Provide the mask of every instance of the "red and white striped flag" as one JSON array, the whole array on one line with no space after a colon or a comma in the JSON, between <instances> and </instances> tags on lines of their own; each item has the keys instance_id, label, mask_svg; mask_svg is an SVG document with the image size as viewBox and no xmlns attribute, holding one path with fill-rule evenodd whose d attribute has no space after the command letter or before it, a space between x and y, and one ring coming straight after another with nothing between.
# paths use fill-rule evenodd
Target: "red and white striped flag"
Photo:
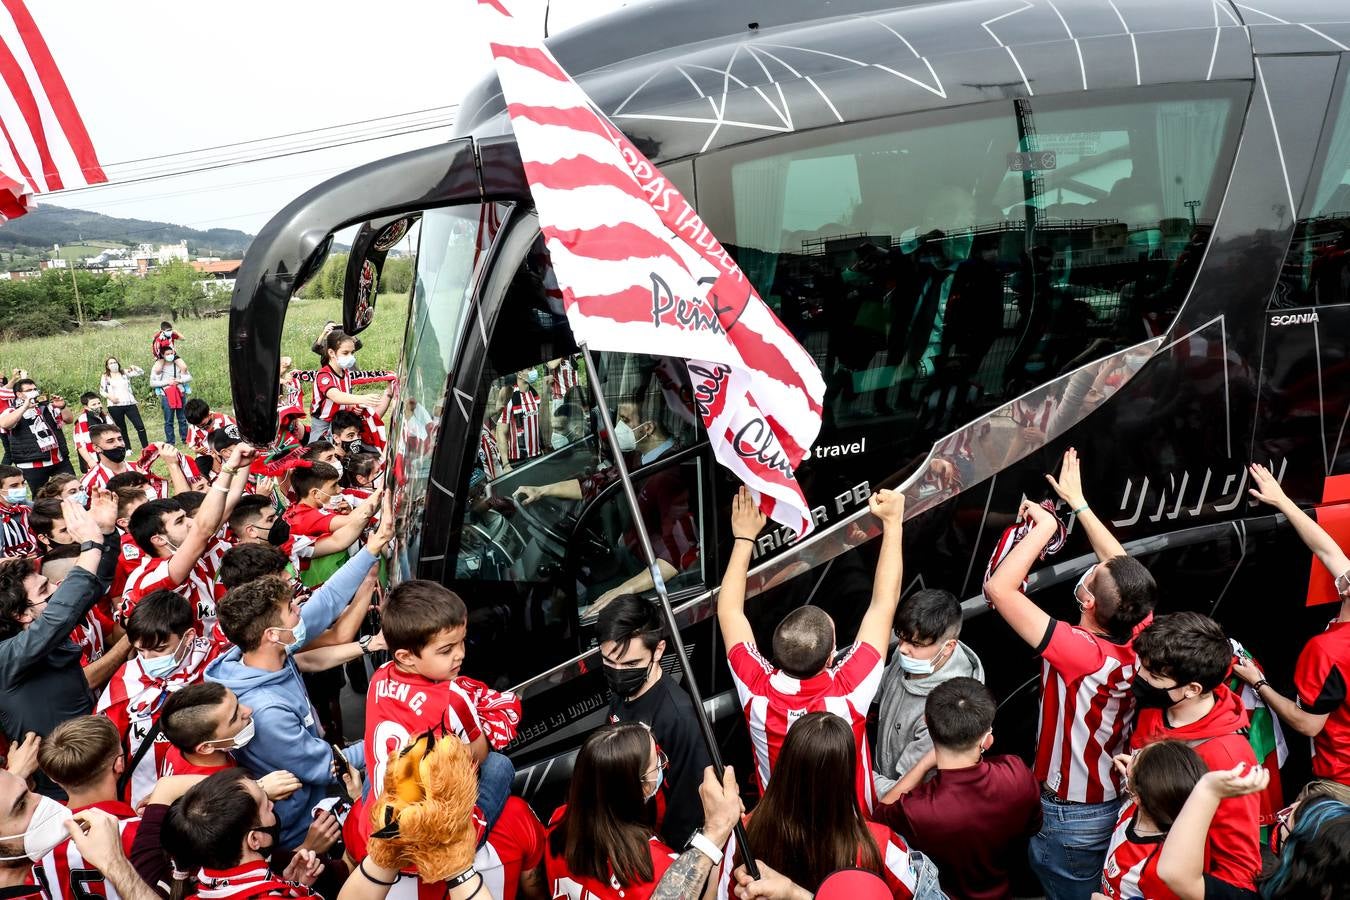
<instances>
[{"instance_id":1,"label":"red and white striped flag","mask_svg":"<svg viewBox=\"0 0 1350 900\"><path fill-rule=\"evenodd\" d=\"M682 357L687 361L696 406L718 460L753 490L765 515L805 536L812 528L810 511L793 472L820 431L824 382L814 361L759 297L750 282L683 196L592 103L546 48L511 16L501 0L477 0L525 169L575 340L593 349Z\"/></svg>"},{"instance_id":2,"label":"red and white striped flag","mask_svg":"<svg viewBox=\"0 0 1350 900\"><path fill-rule=\"evenodd\" d=\"M0 222L15 218L29 211L32 195L101 183L107 180L82 119L53 56L23 0L0 0L0 76L5 88L0 95L0 197Z\"/></svg>"}]
</instances>

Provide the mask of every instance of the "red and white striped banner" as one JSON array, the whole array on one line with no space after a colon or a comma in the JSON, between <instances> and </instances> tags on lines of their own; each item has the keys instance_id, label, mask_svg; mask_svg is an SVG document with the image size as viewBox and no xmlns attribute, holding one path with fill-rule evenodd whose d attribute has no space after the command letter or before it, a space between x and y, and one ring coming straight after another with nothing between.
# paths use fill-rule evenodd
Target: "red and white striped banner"
<instances>
[{"instance_id":1,"label":"red and white striped banner","mask_svg":"<svg viewBox=\"0 0 1350 900\"><path fill-rule=\"evenodd\" d=\"M0 221L19 217L30 209L32 195L102 183L108 181L73 98L43 36L23 0L0 0L0 75L5 87L0 94Z\"/></svg>"},{"instance_id":2,"label":"red and white striped banner","mask_svg":"<svg viewBox=\"0 0 1350 900\"><path fill-rule=\"evenodd\" d=\"M751 283L678 190L598 109L543 45L511 16L501 0L477 0L548 250L574 337L592 349L681 357L688 361L694 400L717 458L755 492L767 516L803 535L812 529L811 515L793 471L820 432L824 383L816 364L757 294Z\"/></svg>"}]
</instances>

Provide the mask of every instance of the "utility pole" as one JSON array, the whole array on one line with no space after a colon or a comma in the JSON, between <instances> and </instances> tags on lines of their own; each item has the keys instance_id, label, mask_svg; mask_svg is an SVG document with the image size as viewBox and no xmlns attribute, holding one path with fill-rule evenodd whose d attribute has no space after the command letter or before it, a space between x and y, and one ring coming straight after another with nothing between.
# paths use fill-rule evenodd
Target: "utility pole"
<instances>
[{"instance_id":1,"label":"utility pole","mask_svg":"<svg viewBox=\"0 0 1350 900\"><path fill-rule=\"evenodd\" d=\"M74 297L77 310L77 315L78 321L81 327L85 326L85 321L79 296L77 280L75 274L74 260L72 260L70 268L72 279L72 285L74 292Z\"/></svg>"}]
</instances>

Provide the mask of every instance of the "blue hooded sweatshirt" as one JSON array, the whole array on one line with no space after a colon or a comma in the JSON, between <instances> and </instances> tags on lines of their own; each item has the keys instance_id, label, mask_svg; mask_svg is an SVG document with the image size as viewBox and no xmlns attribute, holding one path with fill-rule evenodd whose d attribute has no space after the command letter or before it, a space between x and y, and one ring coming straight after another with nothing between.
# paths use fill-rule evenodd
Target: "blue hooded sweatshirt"
<instances>
[{"instance_id":1,"label":"blue hooded sweatshirt","mask_svg":"<svg viewBox=\"0 0 1350 900\"><path fill-rule=\"evenodd\" d=\"M331 747L321 736L298 668L289 654L280 670L273 672L245 665L240 648L234 647L207 666L205 678L228 686L244 705L252 708L256 732L250 743L233 753L243 767L258 777L276 770L288 770L302 782L302 787L289 798L275 802L275 811L282 828L281 846L288 849L300 845L312 821L310 810L328 795L330 785L336 782L332 769L333 757ZM350 603L376 559L363 547L299 608L308 637L307 642L327 630Z\"/></svg>"}]
</instances>

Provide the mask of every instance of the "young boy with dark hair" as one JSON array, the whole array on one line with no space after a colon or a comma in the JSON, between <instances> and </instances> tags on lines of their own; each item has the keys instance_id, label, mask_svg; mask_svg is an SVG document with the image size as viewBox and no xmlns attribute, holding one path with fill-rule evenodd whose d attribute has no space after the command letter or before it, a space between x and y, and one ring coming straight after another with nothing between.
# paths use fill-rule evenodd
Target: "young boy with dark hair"
<instances>
[{"instance_id":1,"label":"young boy with dark hair","mask_svg":"<svg viewBox=\"0 0 1350 900\"><path fill-rule=\"evenodd\" d=\"M283 849L299 845L308 827L309 812L337 783L332 747L320 736L294 654L331 627L352 602L393 535L392 516L357 553L302 605L296 604L289 580L279 576L268 576L232 589L219 604L219 627L235 646L207 666L207 679L229 686L242 702L252 708L257 731L252 741L237 751L240 760L252 771L288 770L295 774L305 785L296 794L278 803ZM359 769L364 761L360 744L343 751L347 762Z\"/></svg>"},{"instance_id":2,"label":"young boy with dark hair","mask_svg":"<svg viewBox=\"0 0 1350 900\"><path fill-rule=\"evenodd\" d=\"M175 330L170 322L165 321L160 323L160 329L152 339L152 355L154 359L162 359L165 353L175 351L175 342L185 338Z\"/></svg>"},{"instance_id":3,"label":"young boy with dark hair","mask_svg":"<svg viewBox=\"0 0 1350 900\"><path fill-rule=\"evenodd\" d=\"M1249 717L1240 697L1225 685L1233 662L1233 648L1218 622L1196 612L1180 612L1159 617L1137 636L1133 645L1139 661L1133 684L1138 711L1130 746L1134 751L1160 740L1179 740L1192 747L1211 771L1229 771L1241 763L1253 768L1258 762L1247 736ZM1209 830L1209 873L1230 884L1252 890L1262 865L1260 849L1259 798L1255 793L1223 800Z\"/></svg>"},{"instance_id":4,"label":"young boy with dark hair","mask_svg":"<svg viewBox=\"0 0 1350 900\"><path fill-rule=\"evenodd\" d=\"M373 449L362 443L361 439L365 426L365 419L359 414L350 410L341 410L335 414L332 420L330 442L343 458L362 452L369 452Z\"/></svg>"},{"instance_id":5,"label":"young boy with dark hair","mask_svg":"<svg viewBox=\"0 0 1350 900\"><path fill-rule=\"evenodd\" d=\"M962 676L945 680L927 695L924 715L934 751L917 765L924 769L936 769L932 778L877 809L875 819L907 837L911 847L931 857L936 863L943 889L952 896L982 900L1006 900L1012 896L1010 878L1024 856L1027 841L1041 826L1040 786L1022 759L1014 755L985 756L992 744L996 703L990 691L976 679Z\"/></svg>"},{"instance_id":6,"label":"young boy with dark hair","mask_svg":"<svg viewBox=\"0 0 1350 900\"><path fill-rule=\"evenodd\" d=\"M39 556L45 556L57 546L71 544L71 539L65 527L62 509L62 501L58 499L43 499L35 502L32 506L28 521L30 529L37 542L37 552Z\"/></svg>"},{"instance_id":7,"label":"young boy with dark hair","mask_svg":"<svg viewBox=\"0 0 1350 900\"><path fill-rule=\"evenodd\" d=\"M908 779L904 789L898 786L933 749L924 714L927 698L937 686L957 677L972 677L982 682L984 675L982 663L973 650L959 640L963 619L960 603L951 592L939 589L924 589L902 600L897 611L893 630L899 642L892 659L883 674L880 695L875 781L878 793L887 803L917 783L917 776Z\"/></svg>"},{"instance_id":8,"label":"young boy with dark hair","mask_svg":"<svg viewBox=\"0 0 1350 900\"><path fill-rule=\"evenodd\" d=\"M1041 831L1031 839L1030 864L1050 897L1087 898L1100 886L1101 869L1118 817L1122 784L1111 760L1125 749L1134 707L1129 685L1136 669L1133 635L1151 619L1157 587L1144 565L1129 555L1085 502L1076 450L1065 453L1059 480L1047 475L1048 482L1070 506L1099 560L1084 573L1073 592L1080 613L1076 624L1054 618L1024 593L1026 576L1062 528L1054 514L1040 504L1024 501L1015 526L1027 532L997 561L983 588L988 603L1042 659L1041 706L1034 772L1043 785Z\"/></svg>"},{"instance_id":9,"label":"young boy with dark hair","mask_svg":"<svg viewBox=\"0 0 1350 900\"><path fill-rule=\"evenodd\" d=\"M172 590L157 590L144 597L126 620L126 635L136 653L118 669L99 699L97 711L117 725L131 769L128 798L136 805L152 790L170 746L157 725L166 696L203 679L207 665L225 649L209 634L199 634L191 602Z\"/></svg>"},{"instance_id":10,"label":"young boy with dark hair","mask_svg":"<svg viewBox=\"0 0 1350 900\"><path fill-rule=\"evenodd\" d=\"M254 735L254 726L251 709L241 703L229 688L216 682L199 682L172 693L164 703L159 718L162 733L170 745L159 771L160 777L175 775L208 775L236 765L232 752L247 745Z\"/></svg>"},{"instance_id":11,"label":"young boy with dark hair","mask_svg":"<svg viewBox=\"0 0 1350 900\"><path fill-rule=\"evenodd\" d=\"M718 598L717 613L734 683L749 726L756 757L756 775L761 788L768 782L775 761L791 723L807 712L830 712L850 720L859 754L855 788L864 811L871 811L875 798L865 719L881 682L890 629L899 600L902 572L903 495L885 489L869 496L869 508L883 523L880 554L874 578L871 601L859 627L856 644L836 656L837 635L831 617L818 607L807 605L794 610L779 623L773 635L773 663L763 657L757 649L751 625L744 612L746 580L755 540L766 521L747 488L742 487L733 499L731 520L734 545Z\"/></svg>"},{"instance_id":12,"label":"young boy with dark hair","mask_svg":"<svg viewBox=\"0 0 1350 900\"><path fill-rule=\"evenodd\" d=\"M73 439L80 462L80 471L82 475L98 464L99 456L92 446L90 433L92 427L104 424L108 421L102 407L102 399L97 392L88 391L80 395L82 409L75 422L73 434Z\"/></svg>"},{"instance_id":13,"label":"young boy with dark hair","mask_svg":"<svg viewBox=\"0 0 1350 900\"><path fill-rule=\"evenodd\" d=\"M670 763L659 795L664 807L659 831L666 845L683 848L702 823L703 813L699 792L704 770L710 763L690 696L671 677L667 677L661 664L666 649L663 622L655 604L632 594L617 597L599 612L596 629L604 675L610 691L608 721L613 723L638 721L647 725Z\"/></svg>"},{"instance_id":14,"label":"young boy with dark hair","mask_svg":"<svg viewBox=\"0 0 1350 900\"><path fill-rule=\"evenodd\" d=\"M62 723L43 740L38 752L38 761L45 775L67 793L67 805L72 813L97 808L117 818L123 852L129 856L139 823L136 812L119 797L117 785L127 763L114 725L99 716L81 716ZM101 874L84 860L78 849L69 839L49 851L32 869L50 900L75 900L110 895Z\"/></svg>"},{"instance_id":15,"label":"young boy with dark hair","mask_svg":"<svg viewBox=\"0 0 1350 900\"><path fill-rule=\"evenodd\" d=\"M478 803L490 828L502 812L515 771L504 755L490 752L491 747L503 748L511 740L519 723L520 702L513 694L495 692L478 682L461 675L467 640L467 609L460 597L437 583L413 579L395 586L382 606L382 632L392 659L374 672L367 692L365 750L372 785L383 785L386 766L412 738L430 731L453 733L468 744L479 768ZM352 815L347 821L359 820L355 840L363 845L369 817Z\"/></svg>"},{"instance_id":16,"label":"young boy with dark hair","mask_svg":"<svg viewBox=\"0 0 1350 900\"><path fill-rule=\"evenodd\" d=\"M16 466L0 465L0 558L16 558L25 557L35 552L38 546L30 527L31 506L28 499L28 490L23 471Z\"/></svg>"},{"instance_id":17,"label":"young boy with dark hair","mask_svg":"<svg viewBox=\"0 0 1350 900\"><path fill-rule=\"evenodd\" d=\"M217 430L233 425L237 428L237 419L223 412L213 412L207 402L199 397L192 397L185 402L184 411L189 427L186 436L186 441L190 449L197 455L208 454L211 450L208 440L211 434Z\"/></svg>"}]
</instances>

